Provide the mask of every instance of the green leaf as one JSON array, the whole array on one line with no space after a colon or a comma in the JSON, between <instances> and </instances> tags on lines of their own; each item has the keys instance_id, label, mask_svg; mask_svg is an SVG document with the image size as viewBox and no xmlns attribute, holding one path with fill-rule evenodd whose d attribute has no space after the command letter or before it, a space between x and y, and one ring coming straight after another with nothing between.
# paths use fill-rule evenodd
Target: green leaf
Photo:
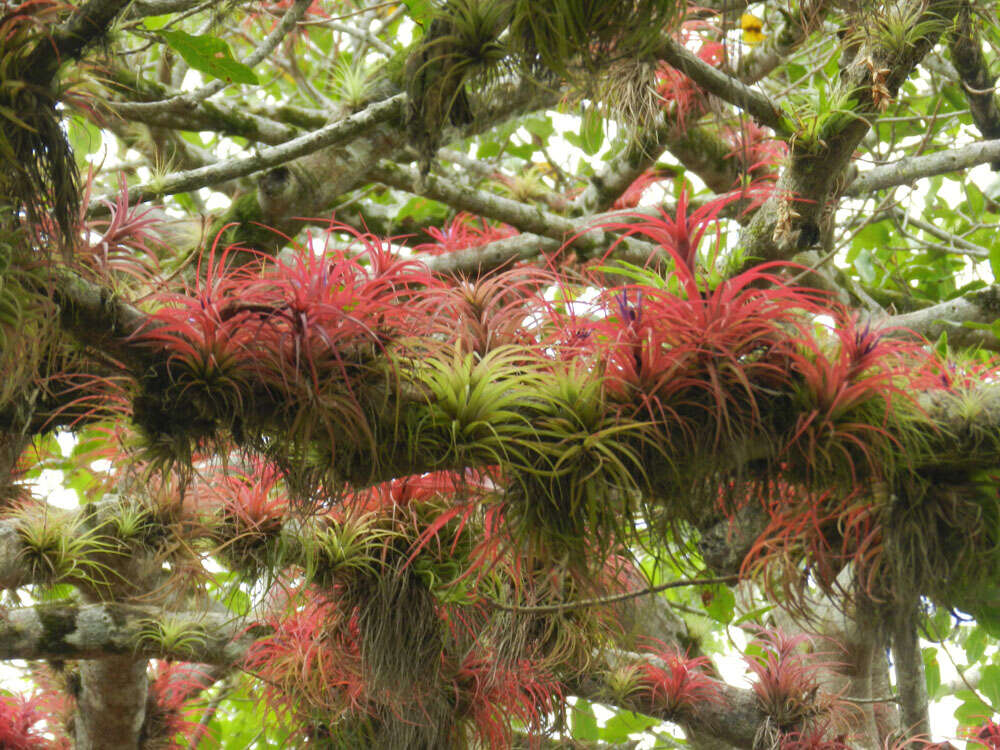
<instances>
[{"instance_id":1,"label":"green leaf","mask_svg":"<svg viewBox=\"0 0 1000 750\"><path fill-rule=\"evenodd\" d=\"M866 247L859 252L854 262L854 266L863 282L870 284L874 282L876 274L874 266L872 262L872 254Z\"/></svg>"},{"instance_id":2,"label":"green leaf","mask_svg":"<svg viewBox=\"0 0 1000 750\"><path fill-rule=\"evenodd\" d=\"M604 728L600 730L600 739L605 742L614 743L626 742L631 734L644 732L660 723L658 719L634 713L623 709L613 717L609 719Z\"/></svg>"},{"instance_id":3,"label":"green leaf","mask_svg":"<svg viewBox=\"0 0 1000 750\"><path fill-rule=\"evenodd\" d=\"M497 156L501 153L501 145L499 142L491 140L481 141L477 149L477 158L482 159L488 159Z\"/></svg>"},{"instance_id":4,"label":"green leaf","mask_svg":"<svg viewBox=\"0 0 1000 750\"><path fill-rule=\"evenodd\" d=\"M974 726L980 724L991 715L990 709L980 700L974 697L970 697L963 702L954 712L955 718L960 725L967 726Z\"/></svg>"},{"instance_id":5,"label":"green leaf","mask_svg":"<svg viewBox=\"0 0 1000 750\"><path fill-rule=\"evenodd\" d=\"M581 125L579 146L590 156L596 155L603 145L604 139L603 119L595 107L590 107L581 119Z\"/></svg>"},{"instance_id":6,"label":"green leaf","mask_svg":"<svg viewBox=\"0 0 1000 750\"><path fill-rule=\"evenodd\" d=\"M934 344L933 348L935 352L939 357L944 358L948 356L949 351L947 335L947 331L942 331L938 338Z\"/></svg>"},{"instance_id":7,"label":"green leaf","mask_svg":"<svg viewBox=\"0 0 1000 750\"><path fill-rule=\"evenodd\" d=\"M711 598L705 605L705 610L712 619L722 623L728 623L733 619L735 607L735 597L732 591L727 587L723 585L715 585L717 586L706 587L706 592Z\"/></svg>"},{"instance_id":8,"label":"green leaf","mask_svg":"<svg viewBox=\"0 0 1000 750\"><path fill-rule=\"evenodd\" d=\"M592 704L585 700L579 699L573 707L571 715L571 731L574 739L588 741L596 741L600 739L599 730L595 713Z\"/></svg>"},{"instance_id":9,"label":"green leaf","mask_svg":"<svg viewBox=\"0 0 1000 750\"><path fill-rule=\"evenodd\" d=\"M979 685L979 689L986 699L994 706L1000 706L1000 666L994 665L989 665L983 668Z\"/></svg>"},{"instance_id":10,"label":"green leaf","mask_svg":"<svg viewBox=\"0 0 1000 750\"><path fill-rule=\"evenodd\" d=\"M740 617L734 620L731 624L735 626L750 621L760 624L764 615L775 608L775 605L765 605L753 609L740 616Z\"/></svg>"},{"instance_id":11,"label":"green leaf","mask_svg":"<svg viewBox=\"0 0 1000 750\"><path fill-rule=\"evenodd\" d=\"M937 650L932 647L922 649L922 656L924 667L927 692L929 696L934 697L941 685L940 668L937 658Z\"/></svg>"},{"instance_id":12,"label":"green leaf","mask_svg":"<svg viewBox=\"0 0 1000 750\"><path fill-rule=\"evenodd\" d=\"M226 42L210 35L193 35L179 31L161 31L160 34L169 46L178 52L192 68L215 78L233 83L252 84L260 83L251 68L235 60Z\"/></svg>"},{"instance_id":13,"label":"green leaf","mask_svg":"<svg viewBox=\"0 0 1000 750\"><path fill-rule=\"evenodd\" d=\"M173 17L173 14L169 13L165 14L153 16L148 16L142 19L143 26L149 31L154 31L162 29Z\"/></svg>"},{"instance_id":14,"label":"green leaf","mask_svg":"<svg viewBox=\"0 0 1000 750\"><path fill-rule=\"evenodd\" d=\"M438 217L442 221L446 218L448 209L447 206L432 200L418 196L410 199L400 208L397 214L397 221L401 222L405 219L412 219L418 223L423 223Z\"/></svg>"},{"instance_id":15,"label":"green leaf","mask_svg":"<svg viewBox=\"0 0 1000 750\"><path fill-rule=\"evenodd\" d=\"M554 125L549 117L532 117L525 120L524 125L525 129L533 135L544 140L551 136L555 131Z\"/></svg>"},{"instance_id":16,"label":"green leaf","mask_svg":"<svg viewBox=\"0 0 1000 750\"><path fill-rule=\"evenodd\" d=\"M1000 278L1000 243L996 243L990 248L989 255L989 260L990 266L995 278Z\"/></svg>"},{"instance_id":17,"label":"green leaf","mask_svg":"<svg viewBox=\"0 0 1000 750\"><path fill-rule=\"evenodd\" d=\"M404 0L404 4L408 11L408 15L411 20L419 25L422 25L429 20L434 10L433 6L429 0Z\"/></svg>"},{"instance_id":18,"label":"green leaf","mask_svg":"<svg viewBox=\"0 0 1000 750\"><path fill-rule=\"evenodd\" d=\"M967 204L971 211L973 218L979 218L982 214L985 208L986 198L982 191L973 183L969 182L964 185L967 198Z\"/></svg>"},{"instance_id":19,"label":"green leaf","mask_svg":"<svg viewBox=\"0 0 1000 750\"><path fill-rule=\"evenodd\" d=\"M928 639L936 642L940 642L947 639L952 629L952 619L949 611L941 608L935 608L932 614L925 619L924 625Z\"/></svg>"},{"instance_id":20,"label":"green leaf","mask_svg":"<svg viewBox=\"0 0 1000 750\"><path fill-rule=\"evenodd\" d=\"M967 660L970 665L979 661L985 653L987 645L987 634L985 630L978 626L974 626L969 633L964 646Z\"/></svg>"}]
</instances>

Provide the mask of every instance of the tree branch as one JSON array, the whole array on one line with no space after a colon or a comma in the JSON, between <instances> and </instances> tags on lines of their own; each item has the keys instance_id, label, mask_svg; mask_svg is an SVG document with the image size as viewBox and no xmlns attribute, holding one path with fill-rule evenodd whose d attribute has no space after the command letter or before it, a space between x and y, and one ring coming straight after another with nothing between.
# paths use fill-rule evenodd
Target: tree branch
<instances>
[{"instance_id":1,"label":"tree branch","mask_svg":"<svg viewBox=\"0 0 1000 750\"><path fill-rule=\"evenodd\" d=\"M233 159L196 169L169 175L152 183L135 186L129 189L129 204L134 205L164 196L193 190L274 167L294 159L347 140L381 123L401 116L406 98L405 94L398 94L390 98L372 105L362 111L281 145L262 150L253 156ZM92 202L87 215L97 215L103 213L101 209L107 210L99 199ZM102 199L113 202L114 196L106 196Z\"/></svg>"},{"instance_id":2,"label":"tree branch","mask_svg":"<svg viewBox=\"0 0 1000 750\"><path fill-rule=\"evenodd\" d=\"M512 243L511 238L428 260L428 267L437 272L480 272L501 266L510 261L538 256L541 252L555 252L568 244L586 257L598 256L617 242L615 257L642 263L660 254L660 248L653 244L632 238L621 238L601 229L601 222L608 220L622 221L628 214L613 212L575 221L544 209L449 181L432 174L422 178L412 169L383 161L370 170L370 176L386 185L439 200L455 208L505 222L529 234L531 238ZM543 237L552 242L538 242Z\"/></svg>"},{"instance_id":3,"label":"tree branch","mask_svg":"<svg viewBox=\"0 0 1000 750\"><path fill-rule=\"evenodd\" d=\"M591 177L586 188L573 202L570 212L575 216L592 214L608 210L614 203L635 180L654 164L670 143L676 139L677 124L665 116L661 116L660 123L629 144L625 150L608 161L598 173Z\"/></svg>"},{"instance_id":4,"label":"tree branch","mask_svg":"<svg viewBox=\"0 0 1000 750\"><path fill-rule=\"evenodd\" d=\"M963 325L967 323L989 325L1000 318L1000 284L976 291L958 298L912 312L889 317L885 322L889 325L910 330L933 342L944 333L952 347L981 346L990 349L997 349L1000 344L991 332Z\"/></svg>"},{"instance_id":5,"label":"tree branch","mask_svg":"<svg viewBox=\"0 0 1000 750\"><path fill-rule=\"evenodd\" d=\"M41 86L47 86L65 61L78 58L88 44L105 33L118 14L129 5L131 0L90 0L76 9L67 21L59 25L48 35L42 38L26 59L23 70L27 82Z\"/></svg>"},{"instance_id":6,"label":"tree branch","mask_svg":"<svg viewBox=\"0 0 1000 750\"><path fill-rule=\"evenodd\" d=\"M61 271L54 281L51 291L52 298L59 310L61 327L83 344L93 347L139 371L148 363L148 357L140 348L128 341L132 336L149 323L149 317L106 288L88 281L68 271Z\"/></svg>"},{"instance_id":7,"label":"tree branch","mask_svg":"<svg viewBox=\"0 0 1000 750\"><path fill-rule=\"evenodd\" d=\"M664 711L646 691L634 694L627 699L614 699L613 692L603 680L591 674L570 683L568 687L570 694L595 702L615 705L650 716L679 724L686 732L708 737L734 747L753 750L758 731L768 718L759 708L752 691L718 683L718 699L701 701L691 709L678 713ZM657 662L656 658L650 655L626 660L613 654L607 654L609 665L613 668L638 661Z\"/></svg>"},{"instance_id":8,"label":"tree branch","mask_svg":"<svg viewBox=\"0 0 1000 750\"><path fill-rule=\"evenodd\" d=\"M0 620L0 659L99 659L111 656L121 656L172 659L220 665L232 665L240 662L251 642L265 633L266 629L258 627L247 630L244 624L230 615L211 612L170 612L157 608L116 603L84 604L60 602L5 610ZM152 624L170 620L170 627L187 634L183 641L171 647L150 636Z\"/></svg>"},{"instance_id":9,"label":"tree branch","mask_svg":"<svg viewBox=\"0 0 1000 750\"><path fill-rule=\"evenodd\" d=\"M948 243L948 246L944 248L947 252L961 254L980 259L989 258L989 250L966 240L918 218L905 213L901 210L897 209L891 212L898 224L901 231L905 232L906 225L911 225L926 232L931 235Z\"/></svg>"},{"instance_id":10,"label":"tree branch","mask_svg":"<svg viewBox=\"0 0 1000 750\"><path fill-rule=\"evenodd\" d=\"M905 157L893 163L873 168L860 173L854 180L845 187L841 194L850 197L866 197L878 190L911 183L919 179L947 173L955 173L974 166L1000 159L1000 139L939 151L928 155L912 157Z\"/></svg>"},{"instance_id":11,"label":"tree branch","mask_svg":"<svg viewBox=\"0 0 1000 750\"><path fill-rule=\"evenodd\" d=\"M900 608L893 614L892 631L892 647L901 715L901 723L904 736L910 738L931 737L926 686L922 656L916 622L917 609L915 605Z\"/></svg>"},{"instance_id":12,"label":"tree branch","mask_svg":"<svg viewBox=\"0 0 1000 750\"><path fill-rule=\"evenodd\" d=\"M851 112L840 112L824 121L822 128L810 137L793 140L789 163L779 178L774 194L759 210L741 234L741 243L748 257L758 260L783 260L818 243L822 236L821 225L831 197L856 149L880 111L879 103L887 96L895 96L916 65L934 45L957 10L957 0L933 0L926 5L910 3L912 9L923 8L913 23L927 29L923 35L898 47L888 48L881 45L879 35L873 35L863 42L842 74L842 85L857 104ZM889 71L878 85L877 97L872 66Z\"/></svg>"},{"instance_id":13,"label":"tree branch","mask_svg":"<svg viewBox=\"0 0 1000 750\"><path fill-rule=\"evenodd\" d=\"M145 716L148 687L147 661L129 656L114 656L106 659L81 661L80 666L80 690L76 700L77 708L73 722L74 750L138 750Z\"/></svg>"},{"instance_id":14,"label":"tree branch","mask_svg":"<svg viewBox=\"0 0 1000 750\"><path fill-rule=\"evenodd\" d=\"M764 94L752 88L703 61L675 40L666 37L657 52L659 57L690 78L705 90L723 100L732 104L745 111L761 123L770 127L779 135L791 135L788 120L779 107Z\"/></svg>"},{"instance_id":15,"label":"tree branch","mask_svg":"<svg viewBox=\"0 0 1000 750\"><path fill-rule=\"evenodd\" d=\"M972 21L973 10L968 0L964 0L957 16L956 23L948 38L951 59L958 74L969 105L972 117L983 138L990 139L1000 138L1000 109L997 105L994 86L996 77L991 74L983 52L982 39ZM992 162L993 171L1000 171L1000 158Z\"/></svg>"}]
</instances>

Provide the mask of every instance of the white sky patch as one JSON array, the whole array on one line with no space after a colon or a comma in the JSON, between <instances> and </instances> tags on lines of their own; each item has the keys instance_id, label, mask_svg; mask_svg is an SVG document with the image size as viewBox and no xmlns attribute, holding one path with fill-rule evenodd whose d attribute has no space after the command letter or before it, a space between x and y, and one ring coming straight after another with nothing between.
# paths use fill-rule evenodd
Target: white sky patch
<instances>
[{"instance_id":1,"label":"white sky patch","mask_svg":"<svg viewBox=\"0 0 1000 750\"><path fill-rule=\"evenodd\" d=\"M77 492L62 486L64 476L62 471L46 469L41 472L38 478L30 481L33 494L42 498L51 506L64 509L74 509L79 507Z\"/></svg>"}]
</instances>

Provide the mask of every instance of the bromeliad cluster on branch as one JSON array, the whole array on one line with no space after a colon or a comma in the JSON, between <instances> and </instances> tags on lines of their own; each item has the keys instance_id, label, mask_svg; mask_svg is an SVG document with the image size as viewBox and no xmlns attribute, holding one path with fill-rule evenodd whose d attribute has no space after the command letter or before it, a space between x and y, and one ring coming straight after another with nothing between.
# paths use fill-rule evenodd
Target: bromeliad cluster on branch
<instances>
[{"instance_id":1,"label":"bromeliad cluster on branch","mask_svg":"<svg viewBox=\"0 0 1000 750\"><path fill-rule=\"evenodd\" d=\"M129 560L170 560L175 570L193 570L189 546L209 550L243 582L271 582L269 634L250 649L246 666L265 680L268 703L314 737L399 746L451 746L470 733L492 748L510 745L511 719L538 733L553 720L565 687L595 669L594 646L622 638L621 607L600 604L601 595L642 586L632 558L644 545L696 543L702 530L755 504L770 521L747 549L742 573L794 601L813 583L832 594L848 564L855 570L854 600L883 613L916 596L990 616L973 583L977 572L1000 565L996 524L980 524L999 507L979 465L955 454L953 468L983 490L960 495L933 486L934 473L964 439L991 439L933 419L932 402L968 398L961 368L905 332L880 330L792 281L800 269L771 263L728 278L703 261L698 249L729 196L688 213L616 223L611 228L654 241L662 256L646 268L608 261L573 285L533 266L470 279L441 278L377 238L331 223L321 246L309 243L281 257L233 264L234 248L213 247L201 258L189 290L146 296L147 319L128 340L144 364L112 405L128 411L138 431L130 440L153 469L178 472L174 489L134 508L130 534L99 518L42 525L29 504L14 515L22 558L46 585L74 582L98 599L128 594ZM777 655L750 663L758 678L758 706L781 748L835 740L838 725L823 723L828 707L791 641L773 641ZM631 706L680 720L717 693L700 660L662 651L647 666L605 676ZM198 627L159 625L136 634L140 648L189 649L205 641ZM597 596L593 607L532 611ZM182 703L165 708L165 726L182 716ZM171 548L168 539L183 528L191 543Z\"/></svg>"},{"instance_id":2,"label":"bromeliad cluster on branch","mask_svg":"<svg viewBox=\"0 0 1000 750\"><path fill-rule=\"evenodd\" d=\"M513 545L554 560L583 560L595 544L609 554L634 540L635 520L662 533L680 522L697 525L732 513L747 502L760 502L774 520L768 533L757 541L755 558L779 556L806 576L815 570L828 583L848 560L860 564L860 580L872 580L893 569L895 581L911 561L918 587L929 585L933 555L915 561L895 520L920 508L965 528L972 522L956 508L946 512L920 467L940 464L939 447L955 437L928 416L916 393L959 397L936 353L904 332L882 331L827 302L822 294L790 284L796 268L770 264L728 279L699 270L698 245L720 205L614 227L658 242L668 262L657 269L615 264L597 269L629 280L584 299L563 285L553 299L554 277L536 270L516 269L472 281L451 282L433 276L374 237L355 235L347 247L303 248L292 258L227 268L227 251L207 255L191 293L160 296L134 343L149 349L156 363L135 382L134 418L156 456L186 464L209 439L256 451L279 466L300 499L330 505L342 485L430 471L491 467L498 488L495 521L504 523ZM968 570L950 567L954 574L934 590L942 596L964 582ZM976 550L988 550L990 534L978 540ZM980 467L966 467L971 483Z\"/></svg>"}]
</instances>

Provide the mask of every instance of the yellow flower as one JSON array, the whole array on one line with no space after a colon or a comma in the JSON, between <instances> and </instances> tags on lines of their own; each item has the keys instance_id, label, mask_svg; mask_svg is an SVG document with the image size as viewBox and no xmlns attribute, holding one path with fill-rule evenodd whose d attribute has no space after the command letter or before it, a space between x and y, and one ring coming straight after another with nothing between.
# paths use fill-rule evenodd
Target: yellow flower
<instances>
[{"instance_id":1,"label":"yellow flower","mask_svg":"<svg viewBox=\"0 0 1000 750\"><path fill-rule=\"evenodd\" d=\"M765 40L766 34L762 32L763 21L756 16L745 12L741 17L740 24L742 31L742 36L743 42L751 46L756 46Z\"/></svg>"}]
</instances>

